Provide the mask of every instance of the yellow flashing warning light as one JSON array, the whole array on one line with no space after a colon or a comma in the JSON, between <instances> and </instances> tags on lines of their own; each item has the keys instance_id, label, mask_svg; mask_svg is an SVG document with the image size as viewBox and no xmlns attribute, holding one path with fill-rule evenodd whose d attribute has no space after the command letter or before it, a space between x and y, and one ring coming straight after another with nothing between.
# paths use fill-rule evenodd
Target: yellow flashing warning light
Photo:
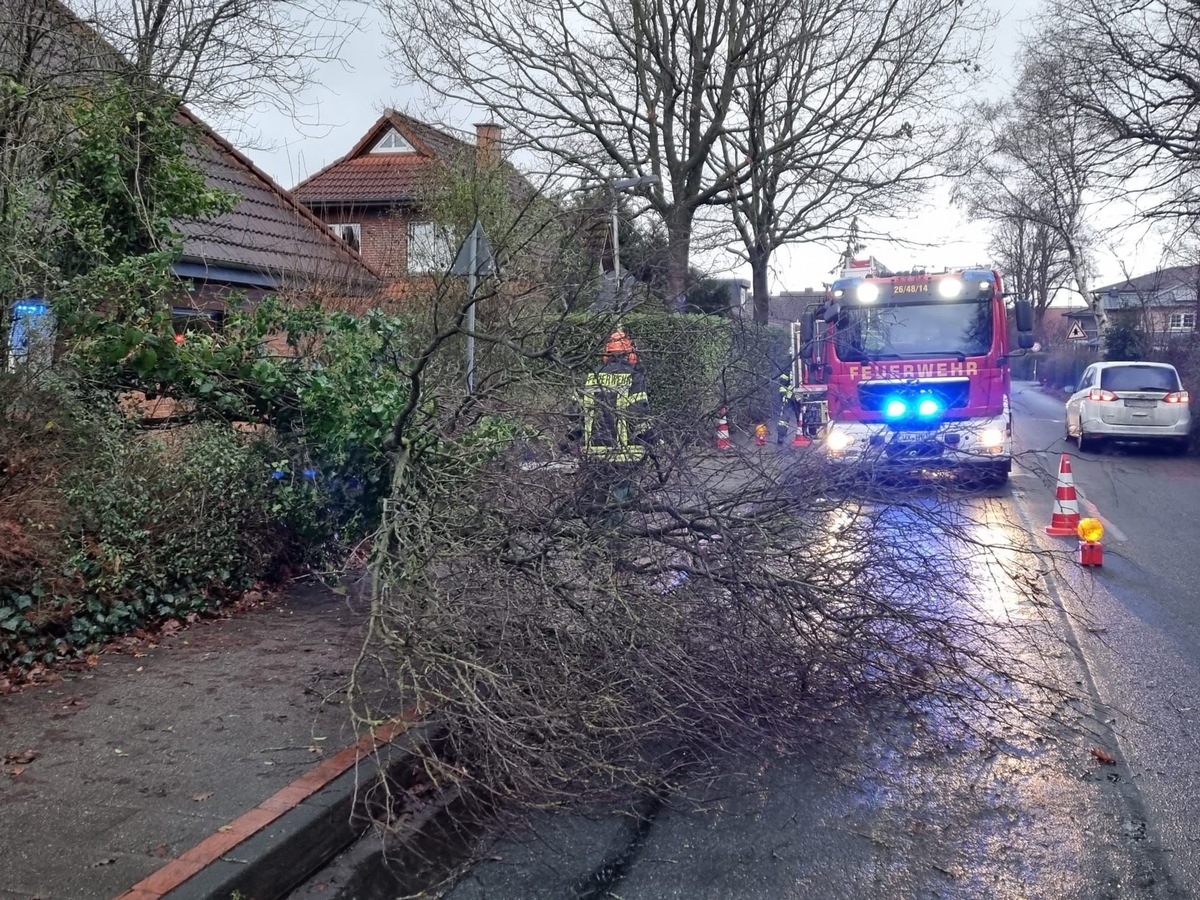
<instances>
[{"instance_id":1,"label":"yellow flashing warning light","mask_svg":"<svg viewBox=\"0 0 1200 900\"><path fill-rule=\"evenodd\" d=\"M1089 543L1097 543L1101 541L1104 533L1104 529L1102 524L1097 518L1084 518L1079 523L1077 530L1080 539Z\"/></svg>"}]
</instances>

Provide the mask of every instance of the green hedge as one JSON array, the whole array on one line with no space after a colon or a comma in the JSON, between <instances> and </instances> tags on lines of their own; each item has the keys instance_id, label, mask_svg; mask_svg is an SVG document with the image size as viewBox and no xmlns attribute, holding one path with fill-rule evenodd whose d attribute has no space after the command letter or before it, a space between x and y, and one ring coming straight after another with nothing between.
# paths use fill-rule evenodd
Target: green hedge
<instances>
[{"instance_id":1,"label":"green hedge","mask_svg":"<svg viewBox=\"0 0 1200 900\"><path fill-rule=\"evenodd\" d=\"M789 336L783 328L759 326L718 316L641 312L622 315L619 320L636 345L640 363L646 375L651 408L664 431L695 439L710 439L720 406L725 406L732 427L752 428L757 422L771 423L777 401L777 374L786 370L789 360ZM580 381L583 372L600 365L605 340L619 321L612 315L580 314L570 318L558 341L560 358L579 369Z\"/></svg>"}]
</instances>

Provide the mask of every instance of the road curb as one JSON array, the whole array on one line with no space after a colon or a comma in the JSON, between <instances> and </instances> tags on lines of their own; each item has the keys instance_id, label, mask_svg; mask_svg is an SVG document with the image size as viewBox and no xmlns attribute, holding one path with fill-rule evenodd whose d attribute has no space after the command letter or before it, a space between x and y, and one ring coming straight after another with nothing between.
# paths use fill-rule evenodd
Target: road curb
<instances>
[{"instance_id":1,"label":"road curb","mask_svg":"<svg viewBox=\"0 0 1200 900\"><path fill-rule=\"evenodd\" d=\"M466 855L471 845L480 835L467 812L467 805L457 789L451 789L439 801L416 814L404 827L388 833L386 840L365 834L327 865L314 872L288 895L289 900L394 900L398 897L421 895L431 884L442 878Z\"/></svg>"},{"instance_id":2,"label":"road curb","mask_svg":"<svg viewBox=\"0 0 1200 900\"><path fill-rule=\"evenodd\" d=\"M431 725L415 724L415 715L410 713L375 728L356 743L340 751L120 895L120 900L229 900L237 893L254 900L275 900L286 896L299 883L360 837L370 827L373 789L387 781L400 788L411 786L420 773L420 756L411 750L434 739Z\"/></svg>"}]
</instances>

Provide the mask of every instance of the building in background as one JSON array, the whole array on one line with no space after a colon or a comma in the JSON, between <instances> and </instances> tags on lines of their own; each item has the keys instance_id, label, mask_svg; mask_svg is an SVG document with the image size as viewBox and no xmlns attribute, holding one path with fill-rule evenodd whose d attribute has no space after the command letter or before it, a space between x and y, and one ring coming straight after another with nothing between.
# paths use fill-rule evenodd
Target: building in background
<instances>
[{"instance_id":1,"label":"building in background","mask_svg":"<svg viewBox=\"0 0 1200 900\"><path fill-rule=\"evenodd\" d=\"M1132 325L1149 335L1152 348L1161 348L1194 335L1197 324L1197 314L1200 309L1200 266L1177 266L1159 270L1095 289L1092 294L1112 319L1124 318ZM1071 322L1067 341L1091 347L1099 347L1098 328L1095 315L1089 306L1065 314Z\"/></svg>"},{"instance_id":2,"label":"building in background","mask_svg":"<svg viewBox=\"0 0 1200 900\"><path fill-rule=\"evenodd\" d=\"M408 288L428 282L429 277L447 270L462 239L436 208L439 191L454 175L491 170L503 164L502 129L493 123L476 124L474 140L431 125L389 108L345 156L297 184L292 193L386 281L385 293L392 298L402 298ZM513 170L505 172L506 183L513 191L533 191Z\"/></svg>"},{"instance_id":3,"label":"building in background","mask_svg":"<svg viewBox=\"0 0 1200 900\"><path fill-rule=\"evenodd\" d=\"M173 222L181 238L181 253L171 267L180 280L180 291L171 306L178 331L218 327L229 304L252 302L271 292L303 303L317 298L362 308L373 304L383 282L355 251L327 229L324 223L185 106L175 111L175 121L188 135L187 152L209 187L233 194L238 199L233 209L216 217ZM54 1L34 4L0 3L7 16L0 31L0 63L9 62L14 96L30 95L60 97L65 105L80 93L128 77L126 60L65 6ZM32 296L9 300L0 314L0 353L9 367L29 356L35 345L45 346L53 341L49 296ZM49 287L30 285L30 293L49 294ZM21 151L8 148L9 160Z\"/></svg>"}]
</instances>

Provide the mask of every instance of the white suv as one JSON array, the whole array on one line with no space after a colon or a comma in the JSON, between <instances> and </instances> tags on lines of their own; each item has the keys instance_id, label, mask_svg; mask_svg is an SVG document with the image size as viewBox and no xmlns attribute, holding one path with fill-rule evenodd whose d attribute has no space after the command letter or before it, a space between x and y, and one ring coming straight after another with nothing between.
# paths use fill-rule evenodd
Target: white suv
<instances>
[{"instance_id":1,"label":"white suv","mask_svg":"<svg viewBox=\"0 0 1200 900\"><path fill-rule=\"evenodd\" d=\"M1093 444L1104 439L1119 439L1166 442L1179 451L1187 449L1191 422L1188 391L1183 390L1176 370L1171 364L1129 361L1096 363L1086 370L1075 392L1066 402L1066 437L1078 439L1080 450L1092 449Z\"/></svg>"}]
</instances>

